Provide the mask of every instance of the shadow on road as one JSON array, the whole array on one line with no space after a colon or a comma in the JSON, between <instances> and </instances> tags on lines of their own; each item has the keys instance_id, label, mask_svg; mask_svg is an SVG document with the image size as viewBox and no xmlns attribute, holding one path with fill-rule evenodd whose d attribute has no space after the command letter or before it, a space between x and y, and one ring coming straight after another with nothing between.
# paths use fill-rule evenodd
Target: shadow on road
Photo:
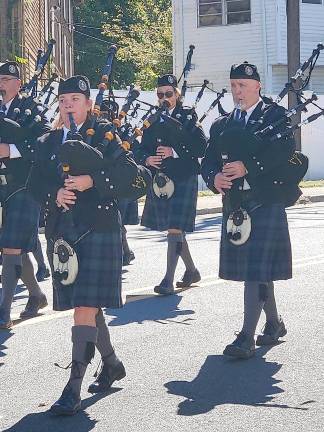
<instances>
[{"instance_id":1,"label":"shadow on road","mask_svg":"<svg viewBox=\"0 0 324 432\"><path fill-rule=\"evenodd\" d=\"M7 347L4 343L14 334L10 331L12 330L0 330L0 367L4 365L4 363L2 362L2 358L6 355L5 349L6 351Z\"/></svg>"},{"instance_id":2,"label":"shadow on road","mask_svg":"<svg viewBox=\"0 0 324 432\"><path fill-rule=\"evenodd\" d=\"M92 396L82 401L82 411L71 417L56 417L51 415L47 412L32 413L27 415L14 425L7 429L2 432L70 432L74 431L79 432L88 432L94 429L98 421L89 417L85 410L101 399L121 390L121 388L114 388L108 393Z\"/></svg>"},{"instance_id":3,"label":"shadow on road","mask_svg":"<svg viewBox=\"0 0 324 432\"><path fill-rule=\"evenodd\" d=\"M115 326L126 325L132 323L137 323L141 324L147 321L154 321L163 324L169 324L173 323L186 325L190 324L191 318L181 318L176 321L176 318L194 314L194 310L183 310L179 309L179 305L183 297L179 295L175 295L163 297L161 296L151 295L149 296L135 296L137 297L136 301L131 301L130 303L127 297L127 302L124 308L120 309L109 310L109 315L116 316L110 321L109 325Z\"/></svg>"},{"instance_id":4,"label":"shadow on road","mask_svg":"<svg viewBox=\"0 0 324 432\"><path fill-rule=\"evenodd\" d=\"M196 378L192 382L184 381L172 381L165 384L169 394L182 396L187 399L179 403L177 413L182 416L193 416L209 412L218 406L227 404L236 405L257 406L279 408L302 410L308 410L300 404L299 406L290 406L274 402L275 396L285 391L278 385L282 382L274 377L280 370L283 365L276 362L269 362L261 356L268 350L262 349L257 350L257 356L247 361L239 360L229 359L221 355L209 355L202 366Z\"/></svg>"}]
</instances>

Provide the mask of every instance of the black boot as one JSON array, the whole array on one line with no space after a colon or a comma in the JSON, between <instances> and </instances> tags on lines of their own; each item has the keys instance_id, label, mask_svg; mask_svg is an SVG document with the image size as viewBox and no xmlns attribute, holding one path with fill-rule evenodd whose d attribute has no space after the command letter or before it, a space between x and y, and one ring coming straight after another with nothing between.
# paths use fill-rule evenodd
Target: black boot
<instances>
[{"instance_id":1,"label":"black boot","mask_svg":"<svg viewBox=\"0 0 324 432\"><path fill-rule=\"evenodd\" d=\"M73 344L72 355L72 362L67 368L71 367L71 371L70 378L62 393L61 397L50 407L50 412L55 415L59 415L68 416L76 414L81 409L81 400L80 395L82 382L88 365L94 356L95 350L95 344L97 341L97 335L98 331L96 327L79 325L72 328L72 340Z\"/></svg>"},{"instance_id":2,"label":"black boot","mask_svg":"<svg viewBox=\"0 0 324 432\"><path fill-rule=\"evenodd\" d=\"M242 359L247 359L253 357L255 354L255 344L254 339L249 337L241 331L235 339L231 344L227 345L223 353L225 355Z\"/></svg>"},{"instance_id":3,"label":"black boot","mask_svg":"<svg viewBox=\"0 0 324 432\"><path fill-rule=\"evenodd\" d=\"M99 393L108 391L111 387L114 382L122 379L126 376L126 372L123 364L120 360L115 365L107 363L103 358L102 365L101 369L94 382L89 386L88 391L90 393Z\"/></svg>"},{"instance_id":4,"label":"black boot","mask_svg":"<svg viewBox=\"0 0 324 432\"><path fill-rule=\"evenodd\" d=\"M201 276L198 270L199 269L196 269L193 271L186 270L181 280L176 282L176 286L182 288L186 287L190 287L191 284L199 282L201 280Z\"/></svg>"},{"instance_id":5,"label":"black boot","mask_svg":"<svg viewBox=\"0 0 324 432\"><path fill-rule=\"evenodd\" d=\"M74 391L72 385L71 387L70 380L64 389L60 398L51 406L50 410L51 414L58 415L67 416L71 416L77 413L81 408L81 401L80 394ZM72 366L72 370L75 368L77 371L79 365L76 363Z\"/></svg>"},{"instance_id":6,"label":"black boot","mask_svg":"<svg viewBox=\"0 0 324 432\"><path fill-rule=\"evenodd\" d=\"M39 310L45 308L48 304L45 294L42 294L40 297L32 296L29 297L28 301L24 310L20 313L20 317L23 318L29 318L37 316Z\"/></svg>"}]
</instances>

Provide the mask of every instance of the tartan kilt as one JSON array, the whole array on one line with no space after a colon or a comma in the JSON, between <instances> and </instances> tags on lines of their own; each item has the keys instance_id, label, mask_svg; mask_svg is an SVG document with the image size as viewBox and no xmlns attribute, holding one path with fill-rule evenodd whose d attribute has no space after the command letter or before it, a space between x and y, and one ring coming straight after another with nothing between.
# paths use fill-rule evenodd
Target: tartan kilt
<instances>
[{"instance_id":1,"label":"tartan kilt","mask_svg":"<svg viewBox=\"0 0 324 432\"><path fill-rule=\"evenodd\" d=\"M286 280L292 278L292 261L291 246L286 212L283 204L263 205L250 213L252 225L251 235L248 241L244 244L240 246L235 246L227 239L226 232L226 223L228 218L228 214L223 214L222 234L220 248L220 256L219 277L223 279L237 281L255 281L266 282L278 280Z\"/></svg>"},{"instance_id":2,"label":"tartan kilt","mask_svg":"<svg viewBox=\"0 0 324 432\"><path fill-rule=\"evenodd\" d=\"M118 200L118 206L121 216L123 226L124 225L136 225L139 223L138 204L137 200L133 201L126 199L122 199Z\"/></svg>"},{"instance_id":3,"label":"tartan kilt","mask_svg":"<svg viewBox=\"0 0 324 432\"><path fill-rule=\"evenodd\" d=\"M40 206L26 190L24 189L7 199L2 199L3 211L3 224L0 230L0 248L5 248L22 249L23 252L30 252L36 249L38 233L38 229L40 210ZM3 189L0 193L5 195L5 191Z\"/></svg>"},{"instance_id":4,"label":"tartan kilt","mask_svg":"<svg viewBox=\"0 0 324 432\"><path fill-rule=\"evenodd\" d=\"M146 197L145 204L141 221L141 225L154 230L161 231L165 231L169 229L178 229L187 232L193 232L195 228L195 223L198 189L198 175L194 175L184 180L175 182L175 191L171 198L165 200L157 197L154 193L153 186L151 186Z\"/></svg>"},{"instance_id":5,"label":"tartan kilt","mask_svg":"<svg viewBox=\"0 0 324 432\"><path fill-rule=\"evenodd\" d=\"M78 243L74 246L78 259L78 273L75 281L72 285L65 286L53 279L53 310L65 310L72 309L76 307L100 307L119 308L123 306L121 290L122 254L121 232L119 228L117 231L103 232L91 232L87 235ZM84 227L78 226L62 237L72 246L73 241L88 230ZM49 239L47 243L47 254L53 275L53 255L54 239Z\"/></svg>"}]
</instances>

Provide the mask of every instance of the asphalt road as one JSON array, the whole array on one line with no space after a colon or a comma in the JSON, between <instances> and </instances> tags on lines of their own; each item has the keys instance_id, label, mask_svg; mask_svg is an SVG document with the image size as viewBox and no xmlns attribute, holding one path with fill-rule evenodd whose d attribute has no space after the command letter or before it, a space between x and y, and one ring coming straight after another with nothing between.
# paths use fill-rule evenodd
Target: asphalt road
<instances>
[{"instance_id":1,"label":"asphalt road","mask_svg":"<svg viewBox=\"0 0 324 432\"><path fill-rule=\"evenodd\" d=\"M152 288L163 276L165 266L166 244L164 235L137 227L129 227L129 240L136 254L135 264L124 268L124 292L128 302L123 309L108 311L111 331L117 354L123 360L127 370L127 377L116 385L108 395L90 396L86 391L99 360L98 354L88 369L84 382L82 397L84 410L72 418L51 418L46 411L59 395L68 378L68 372L54 367L54 361L66 366L70 360L70 338L71 312L55 313L49 309L37 318L16 323L14 330L0 332L0 430L14 432L109 431L113 432L136 431L180 432L207 431L322 432L324 428L324 339L323 335L324 285L324 203L288 209L293 249L294 279L276 283L279 309L289 330L284 342L270 349L258 348L256 357L247 361L232 361L221 356L224 346L232 340L234 331L239 330L242 319L242 284L222 281L217 278L219 237L221 218L219 214L197 217L197 232L187 235L194 258L203 278L199 285L165 298L152 295ZM14 315L18 315L26 301L26 291L20 286L14 305ZM50 298L50 281L41 284ZM176 275L181 276L183 269L181 264ZM258 331L265 321L263 316Z\"/></svg>"}]
</instances>

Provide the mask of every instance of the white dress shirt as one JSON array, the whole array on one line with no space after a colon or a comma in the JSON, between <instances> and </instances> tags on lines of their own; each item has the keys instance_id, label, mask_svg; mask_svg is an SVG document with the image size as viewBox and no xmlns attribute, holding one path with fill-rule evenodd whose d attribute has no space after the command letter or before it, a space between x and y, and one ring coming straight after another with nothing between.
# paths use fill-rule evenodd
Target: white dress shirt
<instances>
[{"instance_id":1,"label":"white dress shirt","mask_svg":"<svg viewBox=\"0 0 324 432\"><path fill-rule=\"evenodd\" d=\"M63 134L62 143L64 143L67 139L67 135L70 131L70 129L68 129L64 124L63 126ZM77 131L79 131L82 126L83 126L84 122L79 125L77 125Z\"/></svg>"},{"instance_id":2,"label":"white dress shirt","mask_svg":"<svg viewBox=\"0 0 324 432\"><path fill-rule=\"evenodd\" d=\"M245 123L246 125L248 121L253 112L259 103L263 101L262 100L260 97L259 100L252 106L248 109L246 110ZM245 178L244 177L243 190L247 190L251 189L250 185L249 184ZM238 111L240 111L239 108ZM237 113L238 112L234 113L237 114Z\"/></svg>"},{"instance_id":3,"label":"white dress shirt","mask_svg":"<svg viewBox=\"0 0 324 432\"><path fill-rule=\"evenodd\" d=\"M9 144L9 158L11 159L20 158L21 156L21 155L15 144ZM12 98L10 101L5 104L6 109L5 113L7 113L10 107L13 100Z\"/></svg>"}]
</instances>

